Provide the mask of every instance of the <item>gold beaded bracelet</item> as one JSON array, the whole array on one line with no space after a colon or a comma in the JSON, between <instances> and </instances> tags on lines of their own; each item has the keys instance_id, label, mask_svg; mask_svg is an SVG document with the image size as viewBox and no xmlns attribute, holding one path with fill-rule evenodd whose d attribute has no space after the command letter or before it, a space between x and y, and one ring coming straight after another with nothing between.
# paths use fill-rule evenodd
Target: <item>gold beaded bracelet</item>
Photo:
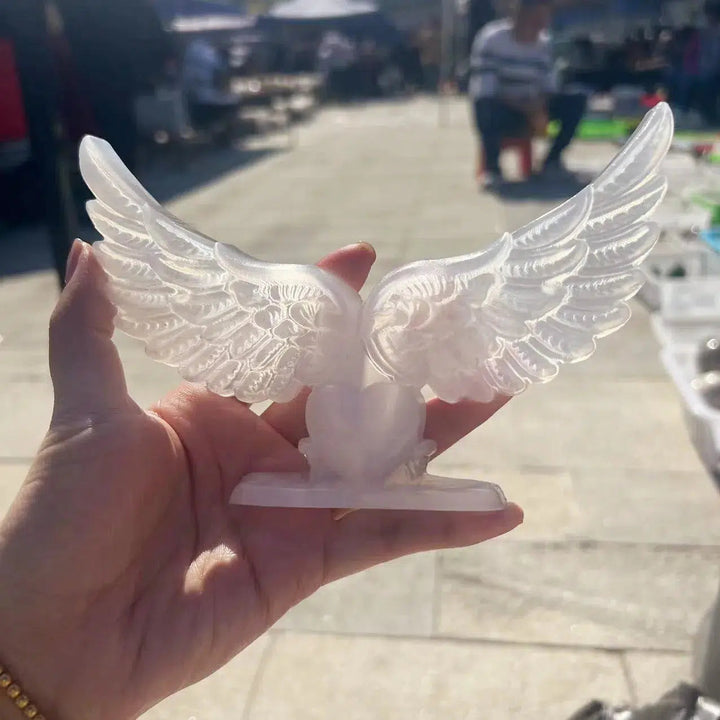
<instances>
[{"instance_id":1,"label":"gold beaded bracelet","mask_svg":"<svg viewBox=\"0 0 720 720\"><path fill-rule=\"evenodd\" d=\"M0 663L0 689L4 691L28 720L45 720L44 716L40 714L38 709L30 700L18 683L14 681L7 669Z\"/></svg>"}]
</instances>

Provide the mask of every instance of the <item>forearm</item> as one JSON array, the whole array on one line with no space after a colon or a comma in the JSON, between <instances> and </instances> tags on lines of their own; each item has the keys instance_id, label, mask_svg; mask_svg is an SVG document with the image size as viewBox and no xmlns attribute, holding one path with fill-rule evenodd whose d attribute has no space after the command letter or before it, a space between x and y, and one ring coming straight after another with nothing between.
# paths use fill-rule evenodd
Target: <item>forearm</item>
<instances>
[{"instance_id":1,"label":"forearm","mask_svg":"<svg viewBox=\"0 0 720 720\"><path fill-rule=\"evenodd\" d=\"M58 619L53 613L51 595L39 591L36 585L27 582L38 575L33 557L23 550L23 528L15 523L12 508L0 529L0 667L0 720L37 720L46 717L52 720L68 720L76 714L59 701L62 686L69 687L75 674L71 659L62 653L63 635L68 623Z\"/></svg>"},{"instance_id":2,"label":"forearm","mask_svg":"<svg viewBox=\"0 0 720 720\"><path fill-rule=\"evenodd\" d=\"M22 720L22 713L11 699L5 695L4 689L0 697L0 720Z\"/></svg>"},{"instance_id":3,"label":"forearm","mask_svg":"<svg viewBox=\"0 0 720 720\"><path fill-rule=\"evenodd\" d=\"M96 686L83 687L83 670L75 665L73 656L62 649L69 644L60 628L53 629L45 626L42 620L33 620L22 618L22 610L8 613L5 607L0 616L0 665L2 669L0 676L0 720L72 720L86 717L85 710L92 711L102 695Z\"/></svg>"}]
</instances>

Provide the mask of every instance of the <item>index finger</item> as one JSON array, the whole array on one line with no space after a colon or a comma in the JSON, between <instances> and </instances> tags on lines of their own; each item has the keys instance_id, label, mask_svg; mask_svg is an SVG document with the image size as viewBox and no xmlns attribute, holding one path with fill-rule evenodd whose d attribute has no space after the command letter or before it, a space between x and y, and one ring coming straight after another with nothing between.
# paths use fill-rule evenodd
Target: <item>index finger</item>
<instances>
[{"instance_id":1,"label":"index finger","mask_svg":"<svg viewBox=\"0 0 720 720\"><path fill-rule=\"evenodd\" d=\"M490 419L510 401L510 397L498 395L489 403L481 403L467 400L454 404L447 403L436 398L427 403L427 416L425 430L425 438L433 441L438 445L437 454L444 452Z\"/></svg>"},{"instance_id":2,"label":"index finger","mask_svg":"<svg viewBox=\"0 0 720 720\"><path fill-rule=\"evenodd\" d=\"M376 257L373 247L367 243L359 243L334 252L318 262L318 266L339 277L358 292L364 284ZM290 403L274 403L262 415L263 419L290 443L297 445L307 434L305 410L310 390L306 387Z\"/></svg>"}]
</instances>

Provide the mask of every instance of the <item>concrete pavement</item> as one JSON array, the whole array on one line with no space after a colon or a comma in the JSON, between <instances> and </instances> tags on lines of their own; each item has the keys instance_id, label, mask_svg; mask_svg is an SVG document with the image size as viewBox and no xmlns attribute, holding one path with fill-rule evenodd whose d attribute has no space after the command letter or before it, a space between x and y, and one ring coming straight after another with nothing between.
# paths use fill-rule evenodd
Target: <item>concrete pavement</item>
<instances>
[{"instance_id":1,"label":"concrete pavement","mask_svg":"<svg viewBox=\"0 0 720 720\"><path fill-rule=\"evenodd\" d=\"M717 587L720 558L720 500L690 447L676 395L660 364L645 309L635 303L635 317L624 331L604 341L593 360L567 369L552 385L531 389L470 438L435 462L437 472L494 480L527 511L525 525L510 536L476 548L408 558L328 586L293 611L225 669L150 711L147 720L237 717L258 720L509 718L537 716L562 719L592 696L630 702L648 701L689 674L688 652L692 636ZM416 259L463 253L482 246L556 205L558 197L501 199L477 193L472 178L474 147L464 104L452 101L439 128L437 104L424 98L407 102L328 110L297 132L294 147L257 148L254 164L230 164L172 201L171 210L209 235L264 259L310 262L341 245L362 240L374 243L379 259L370 282L399 264ZM37 272L0 280L0 388L0 510L22 478L46 426L51 406L44 330L56 293L50 272ZM135 343L118 337L132 392L141 403L149 403L177 382L173 373L149 361ZM577 144L567 158L572 167L598 171L616 149L609 146ZM147 177L149 188L174 193L165 171Z\"/></svg>"}]
</instances>

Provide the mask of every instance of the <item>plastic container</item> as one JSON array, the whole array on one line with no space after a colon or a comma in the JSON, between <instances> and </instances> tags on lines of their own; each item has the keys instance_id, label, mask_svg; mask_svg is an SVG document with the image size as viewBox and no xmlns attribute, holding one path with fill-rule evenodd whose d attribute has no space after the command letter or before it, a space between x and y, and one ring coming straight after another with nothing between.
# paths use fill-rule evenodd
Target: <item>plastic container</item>
<instances>
[{"instance_id":1,"label":"plastic container","mask_svg":"<svg viewBox=\"0 0 720 720\"><path fill-rule=\"evenodd\" d=\"M676 237L687 240L698 238L700 233L710 227L711 215L710 210L697 206L681 197L673 196L668 196L653 217L653 221L662 228L661 239Z\"/></svg>"},{"instance_id":2,"label":"plastic container","mask_svg":"<svg viewBox=\"0 0 720 720\"><path fill-rule=\"evenodd\" d=\"M647 280L637 296L653 311L660 311L663 300L663 286L691 282L698 278L720 276L720 256L698 241L686 242L673 237L661 241L640 268ZM673 277L671 273L680 268L684 269L684 277Z\"/></svg>"},{"instance_id":3,"label":"plastic container","mask_svg":"<svg viewBox=\"0 0 720 720\"><path fill-rule=\"evenodd\" d=\"M707 276L662 283L660 287L660 311L654 314L651 320L654 333L662 346L688 346L696 350L698 343L720 327L720 276Z\"/></svg>"},{"instance_id":4,"label":"plastic container","mask_svg":"<svg viewBox=\"0 0 720 720\"><path fill-rule=\"evenodd\" d=\"M708 405L701 394L693 387L693 380L699 376L696 364L697 348L688 346L670 346L661 351L661 359L668 373L679 391L683 404L685 418L691 440L703 464L720 487L720 411Z\"/></svg>"}]
</instances>

